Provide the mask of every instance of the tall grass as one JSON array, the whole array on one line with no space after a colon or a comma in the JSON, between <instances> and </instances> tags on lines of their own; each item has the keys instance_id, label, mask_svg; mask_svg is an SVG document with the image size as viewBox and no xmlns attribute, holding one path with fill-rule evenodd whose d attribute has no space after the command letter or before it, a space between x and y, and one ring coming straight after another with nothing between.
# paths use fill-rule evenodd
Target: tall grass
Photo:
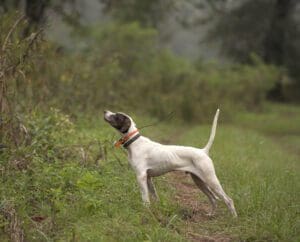
<instances>
[{"instance_id":1,"label":"tall grass","mask_svg":"<svg viewBox=\"0 0 300 242\"><path fill-rule=\"evenodd\" d=\"M299 160L297 154L282 147L272 136L268 137L250 127L245 129L246 120L241 127L222 124L222 116L218 127L216 139L211 152L218 176L225 190L234 200L239 217L234 219L221 202L214 218L188 223L181 211L186 204L174 200L176 190L164 176L155 180L161 201L148 209L142 206L139 190L134 173L128 164L126 155L120 150L115 150L111 144L116 137L110 127L97 117L90 120L83 119L74 124L70 123L70 118L55 110L46 115L42 113L35 113L24 118L24 123L28 129L28 142L33 142L31 146L26 146L16 151L6 150L0 154L1 178L1 230L0 237L2 241L7 241L10 236L18 231L10 229L10 224L17 222L19 231L23 231L27 240L32 241L50 240L97 241L186 241L185 230L193 231L199 235L209 235L222 234L235 240L258 241L296 241L299 229L299 207L297 203L299 199ZM210 132L210 126L179 126L169 122L141 132L156 140L163 140L174 143L200 147L206 143ZM199 203L207 204L207 199L200 193ZM137 118L138 125L151 120ZM9 217L13 210L15 218Z\"/></svg>"},{"instance_id":2,"label":"tall grass","mask_svg":"<svg viewBox=\"0 0 300 242\"><path fill-rule=\"evenodd\" d=\"M161 200L157 208L147 209L142 205L135 175L128 165L126 156L120 151L115 151L112 145L112 137L109 126L104 126L104 121L94 121L93 125L83 120L79 125L72 124L68 117L60 113L56 109L45 115L41 113L33 113L23 121L28 131L28 142L32 145L19 147L18 150L4 150L0 155L1 181L0 192L1 196L0 209L0 241L7 241L17 236L21 238L22 233L28 241L70 240L77 241L139 241L143 240L158 241L182 241L182 236L170 227L170 221L176 213L177 207L168 197L169 191L165 183L158 184L162 192Z\"/></svg>"}]
</instances>

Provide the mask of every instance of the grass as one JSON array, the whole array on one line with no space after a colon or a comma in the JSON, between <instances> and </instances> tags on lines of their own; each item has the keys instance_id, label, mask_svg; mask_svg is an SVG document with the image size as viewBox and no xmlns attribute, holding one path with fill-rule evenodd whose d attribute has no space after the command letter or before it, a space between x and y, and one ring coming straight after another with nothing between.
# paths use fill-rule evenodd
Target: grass
<instances>
[{"instance_id":1,"label":"grass","mask_svg":"<svg viewBox=\"0 0 300 242\"><path fill-rule=\"evenodd\" d=\"M298 106L277 104L266 104L264 112L260 113L238 113L236 121L241 127L251 128L268 135L286 135L299 136L300 132L300 126L299 128L300 120L300 110Z\"/></svg>"},{"instance_id":2,"label":"grass","mask_svg":"<svg viewBox=\"0 0 300 242\"><path fill-rule=\"evenodd\" d=\"M218 175L227 193L231 195L235 202L239 215L239 219L232 219L230 214L222 203L217 213L217 217L204 223L200 222L192 225L195 232L205 234L224 233L237 240L250 241L296 241L299 235L299 193L300 189L299 168L299 156L294 147L299 144L300 120L300 109L296 107L290 107L279 105L269 105L265 113L257 114L249 113L241 114L235 121L237 125L222 125L222 119L218 128L216 140L212 150L212 155ZM145 130L147 135L153 138L188 145L202 147L207 141L211 125L179 128L176 126L163 124L156 127ZM175 192L168 192L169 187L160 188L158 188L160 195L165 195L165 201L173 210L167 209L168 219L175 215L177 220L173 228L186 226L186 222L180 215L181 204L172 204L172 197ZM161 203L155 208L155 213L163 213L163 207ZM162 177L157 185L165 186ZM178 239L183 239L184 234L177 234ZM200 201L206 202L204 196L200 195ZM285 139L284 145L280 144L281 139ZM140 201L139 194L134 198ZM290 150L283 147L292 146ZM167 236L163 240L172 239ZM153 242L161 237L156 237ZM134 176L132 182L135 183Z\"/></svg>"},{"instance_id":3,"label":"grass","mask_svg":"<svg viewBox=\"0 0 300 242\"><path fill-rule=\"evenodd\" d=\"M189 241L186 231L202 236L222 235L235 241L298 241L300 228L299 209L300 192L299 163L299 153L295 147L299 144L300 124L300 108L269 105L265 114L240 114L233 124L223 124L221 114L216 139L211 151L218 176L226 192L233 198L239 217L234 220L224 205L220 203L215 217L211 219L186 220L183 212L187 205L175 199L176 189L165 176L156 178L155 182L161 201L152 205L150 209L143 207L135 176L128 164L125 152L112 147L111 142L119 137L100 118L96 120L79 119L75 127L75 133L65 138L64 144L90 144L85 149L84 160L80 148L71 148L72 156L65 158L57 158L50 163L37 159L31 161L30 168L19 172L10 169L12 175L2 179L4 186L1 187L1 208L8 202L15 205L18 215L23 221L27 241L179 241ZM141 131L146 135L156 140L200 147L207 143L211 125L193 126L163 123ZM9 241L9 236L5 228L6 220L0 216L0 241ZM95 160L99 147L92 142L100 142L105 146L107 154L96 163ZM137 118L138 125L152 123L153 119ZM199 204L208 204L207 199L199 192ZM46 218L41 222L34 222L31 218L38 215Z\"/></svg>"}]
</instances>

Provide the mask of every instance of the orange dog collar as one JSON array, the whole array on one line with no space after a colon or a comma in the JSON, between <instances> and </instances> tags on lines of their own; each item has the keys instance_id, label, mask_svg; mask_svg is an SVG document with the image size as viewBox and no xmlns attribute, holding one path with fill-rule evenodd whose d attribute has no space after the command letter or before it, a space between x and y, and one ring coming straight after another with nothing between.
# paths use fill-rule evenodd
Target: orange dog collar
<instances>
[{"instance_id":1,"label":"orange dog collar","mask_svg":"<svg viewBox=\"0 0 300 242\"><path fill-rule=\"evenodd\" d=\"M139 132L138 128L137 130L133 131L129 133L125 136L121 138L116 142L115 142L114 146L117 148L118 148L122 145L126 143L131 137Z\"/></svg>"}]
</instances>

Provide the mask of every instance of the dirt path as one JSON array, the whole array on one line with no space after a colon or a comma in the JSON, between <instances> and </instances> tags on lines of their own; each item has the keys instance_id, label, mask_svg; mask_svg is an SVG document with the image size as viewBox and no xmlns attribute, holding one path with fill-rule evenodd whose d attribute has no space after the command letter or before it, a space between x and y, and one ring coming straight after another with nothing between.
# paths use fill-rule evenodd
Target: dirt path
<instances>
[{"instance_id":1,"label":"dirt path","mask_svg":"<svg viewBox=\"0 0 300 242\"><path fill-rule=\"evenodd\" d=\"M195 242L228 242L233 240L230 236L223 233L214 233L212 234L203 228L203 224L210 221L219 218L217 217L210 217L207 215L210 209L210 205L204 194L199 190L193 182L189 175L183 172L173 172L166 175L168 181L170 185L176 189L175 198L176 202L180 204L181 210L180 217L185 221L185 225L180 232L189 240Z\"/></svg>"}]
</instances>

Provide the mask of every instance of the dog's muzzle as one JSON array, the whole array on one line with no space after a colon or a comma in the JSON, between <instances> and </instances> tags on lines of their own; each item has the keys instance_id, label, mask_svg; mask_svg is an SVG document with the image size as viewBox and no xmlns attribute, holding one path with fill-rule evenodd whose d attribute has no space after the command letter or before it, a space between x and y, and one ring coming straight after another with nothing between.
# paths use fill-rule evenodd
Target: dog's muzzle
<instances>
[{"instance_id":1,"label":"dog's muzzle","mask_svg":"<svg viewBox=\"0 0 300 242\"><path fill-rule=\"evenodd\" d=\"M110 117L113 113L109 111L105 110L104 113L104 120L108 122L112 121L110 119Z\"/></svg>"}]
</instances>

